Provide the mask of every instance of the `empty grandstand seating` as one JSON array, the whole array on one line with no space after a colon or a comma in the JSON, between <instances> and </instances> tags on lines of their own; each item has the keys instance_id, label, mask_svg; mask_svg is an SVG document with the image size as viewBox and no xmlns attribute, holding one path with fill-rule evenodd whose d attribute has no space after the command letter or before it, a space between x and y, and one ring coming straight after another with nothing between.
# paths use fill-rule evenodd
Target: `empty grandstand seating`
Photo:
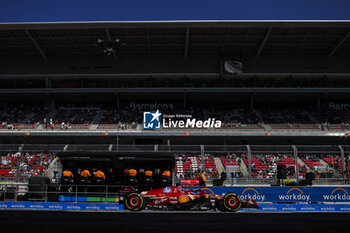
<instances>
[{"instance_id":1,"label":"empty grandstand seating","mask_svg":"<svg viewBox=\"0 0 350 233\"><path fill-rule=\"evenodd\" d=\"M214 178L216 177L218 173L214 159L214 156L212 155L206 154L204 158L205 158L204 163L205 170L207 174L210 178ZM201 157L199 156L197 156L197 162L200 163L201 163Z\"/></svg>"},{"instance_id":2,"label":"empty grandstand seating","mask_svg":"<svg viewBox=\"0 0 350 233\"><path fill-rule=\"evenodd\" d=\"M350 177L350 172L349 159L347 158L345 158L345 172L343 169L343 164L340 155L329 154L322 158L331 168L333 168L341 173L339 174L343 174L344 171L349 179Z\"/></svg>"},{"instance_id":3,"label":"empty grandstand seating","mask_svg":"<svg viewBox=\"0 0 350 233\"><path fill-rule=\"evenodd\" d=\"M303 129L303 130L307 129L316 130L320 129L320 126L317 124L270 124L270 127L273 129Z\"/></svg>"},{"instance_id":4,"label":"empty grandstand seating","mask_svg":"<svg viewBox=\"0 0 350 233\"><path fill-rule=\"evenodd\" d=\"M258 124L242 124L228 123L224 123L222 127L220 128L227 129L264 129L264 127Z\"/></svg>"},{"instance_id":5,"label":"empty grandstand seating","mask_svg":"<svg viewBox=\"0 0 350 233\"><path fill-rule=\"evenodd\" d=\"M135 124L99 124L97 127L97 129L117 129L121 130L132 129L136 129L137 125Z\"/></svg>"},{"instance_id":6,"label":"empty grandstand seating","mask_svg":"<svg viewBox=\"0 0 350 233\"><path fill-rule=\"evenodd\" d=\"M252 176L255 178L264 178L268 179L276 177L277 173L277 165L287 165L287 174L288 178L292 178L295 173L295 161L293 155L289 154L256 154L251 158L252 168ZM298 165L299 175L304 176L306 172L299 163ZM247 156L243 156L243 159L248 167L248 160Z\"/></svg>"},{"instance_id":7,"label":"empty grandstand seating","mask_svg":"<svg viewBox=\"0 0 350 233\"><path fill-rule=\"evenodd\" d=\"M239 165L238 160L235 155L233 158L232 155L228 155L226 156L222 156L220 157L223 165L224 165L224 167L228 166L228 165L232 166L237 165Z\"/></svg>"},{"instance_id":8,"label":"empty grandstand seating","mask_svg":"<svg viewBox=\"0 0 350 233\"><path fill-rule=\"evenodd\" d=\"M198 176L200 171L201 157L200 155L195 155L181 154L177 156L175 163L175 174L177 174L178 178L183 179L191 179L198 178ZM208 155L205 155L204 165L206 174L208 179L214 179L217 177L218 173L214 160L214 156L212 155L206 154Z\"/></svg>"},{"instance_id":9,"label":"empty grandstand seating","mask_svg":"<svg viewBox=\"0 0 350 233\"><path fill-rule=\"evenodd\" d=\"M311 159L302 159L311 169L315 169L315 166L323 166L323 165L319 160Z\"/></svg>"},{"instance_id":10,"label":"empty grandstand seating","mask_svg":"<svg viewBox=\"0 0 350 233\"><path fill-rule=\"evenodd\" d=\"M349 125L347 124L328 124L327 127L329 130L344 130L349 129Z\"/></svg>"}]
</instances>

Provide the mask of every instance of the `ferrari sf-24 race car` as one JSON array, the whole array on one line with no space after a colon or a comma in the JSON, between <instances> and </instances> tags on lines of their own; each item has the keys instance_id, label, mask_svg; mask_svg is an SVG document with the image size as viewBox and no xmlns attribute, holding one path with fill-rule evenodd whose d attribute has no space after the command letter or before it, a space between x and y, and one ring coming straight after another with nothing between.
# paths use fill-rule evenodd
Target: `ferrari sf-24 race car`
<instances>
[{"instance_id":1,"label":"ferrari sf-24 race car","mask_svg":"<svg viewBox=\"0 0 350 233\"><path fill-rule=\"evenodd\" d=\"M144 191L140 193L130 193L125 199L125 207L131 211L139 211L145 208L150 209L182 210L208 210L213 209L222 211L235 212L242 208L259 208L257 203L253 200L249 199L245 200L241 200L239 196L231 192L224 195L216 195L211 190L206 188L198 189L186 189L179 187L172 186L148 191Z\"/></svg>"}]
</instances>

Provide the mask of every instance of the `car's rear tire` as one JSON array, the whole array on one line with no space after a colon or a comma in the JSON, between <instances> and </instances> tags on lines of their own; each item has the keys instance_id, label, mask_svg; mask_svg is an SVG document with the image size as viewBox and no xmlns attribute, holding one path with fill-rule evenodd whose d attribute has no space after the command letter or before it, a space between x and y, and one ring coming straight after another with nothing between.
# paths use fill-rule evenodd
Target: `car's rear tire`
<instances>
[{"instance_id":1,"label":"car's rear tire","mask_svg":"<svg viewBox=\"0 0 350 233\"><path fill-rule=\"evenodd\" d=\"M144 205L144 199L140 194L136 193L130 193L125 200L125 204L124 202L126 208L131 211L139 211L143 209Z\"/></svg>"},{"instance_id":2,"label":"car's rear tire","mask_svg":"<svg viewBox=\"0 0 350 233\"><path fill-rule=\"evenodd\" d=\"M233 193L228 193L223 197L222 202L222 209L226 211L233 212L234 212L238 211L241 207L242 203L240 197L237 195Z\"/></svg>"}]
</instances>

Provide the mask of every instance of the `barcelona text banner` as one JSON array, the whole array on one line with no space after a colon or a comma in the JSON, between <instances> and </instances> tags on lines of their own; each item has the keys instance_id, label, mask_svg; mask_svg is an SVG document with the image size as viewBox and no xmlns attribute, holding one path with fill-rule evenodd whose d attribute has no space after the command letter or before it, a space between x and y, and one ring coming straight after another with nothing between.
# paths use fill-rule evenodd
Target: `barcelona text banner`
<instances>
[{"instance_id":1,"label":"barcelona text banner","mask_svg":"<svg viewBox=\"0 0 350 233\"><path fill-rule=\"evenodd\" d=\"M204 187L205 190L210 193L221 194L225 194L229 192L233 192L240 196L242 200L243 199L252 199L258 202L350 202L350 187ZM198 189L196 188L190 188L193 189Z\"/></svg>"}]
</instances>

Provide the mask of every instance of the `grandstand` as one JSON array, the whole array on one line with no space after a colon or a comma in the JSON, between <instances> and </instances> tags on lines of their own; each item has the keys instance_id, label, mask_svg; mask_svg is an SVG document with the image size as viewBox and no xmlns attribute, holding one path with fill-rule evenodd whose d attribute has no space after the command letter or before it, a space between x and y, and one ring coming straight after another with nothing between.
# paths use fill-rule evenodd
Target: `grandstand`
<instances>
[{"instance_id":1,"label":"grandstand","mask_svg":"<svg viewBox=\"0 0 350 233\"><path fill-rule=\"evenodd\" d=\"M174 159L174 178L179 179L197 179L200 172L205 171L210 182L220 177L222 172L232 173L224 185L232 184L234 178L242 184L276 184L277 165L286 165L288 179L305 179L307 173L312 172L320 184L333 182L341 185L350 177L348 140L349 132L350 68L347 63L350 51L349 22L249 22L175 22L130 22L14 24L0 24L0 123L1 179L22 180L31 176L52 175L52 168L59 161L55 153L69 151L79 153L83 151L143 153L169 153ZM182 115L173 119L179 120L193 119L205 121L210 118L221 121L221 127L185 127L173 126L150 130L144 129L144 111L161 111L164 120L166 115ZM97 43L98 39L109 41L118 39L123 43L114 54L106 55ZM231 64L242 64L233 73Z\"/></svg>"},{"instance_id":2,"label":"grandstand","mask_svg":"<svg viewBox=\"0 0 350 233\"><path fill-rule=\"evenodd\" d=\"M44 176L47 169L50 165L55 159L55 155L51 153L22 153L24 154L18 153L10 153L1 156L0 171L0 176L2 180L13 180L11 181L20 180L26 180L34 176Z\"/></svg>"},{"instance_id":3,"label":"grandstand","mask_svg":"<svg viewBox=\"0 0 350 233\"><path fill-rule=\"evenodd\" d=\"M316 175L314 184L343 184L349 177L349 165L350 158L346 155L350 149L347 145L336 148L332 146L279 145L247 146L224 146L203 145L199 146L189 145L164 146L158 145L149 146L143 145L129 145L107 144L94 145L82 144L46 144L4 145L0 148L2 152L0 173L1 180L12 181L26 181L31 177L44 175L59 180L62 172L62 164L70 164L72 172L77 175L82 167L89 167L92 173L95 168L102 166L107 172L109 166L115 170L122 169L114 165L100 165L122 156L131 156L124 159L130 158L131 164L135 155L144 156L142 158L156 156L160 157L165 156L175 158L173 166L174 176L174 182L197 179L202 171L206 172L209 186L224 173L229 174L223 185L230 185L234 182L240 184L277 184L277 165L287 165L287 179L302 180L306 178L306 173L311 172ZM151 165L155 170L159 169L155 163L145 162L149 165L139 164L138 168L143 169ZM112 172L106 182L114 184L116 177L112 177ZM100 161L99 164L88 163L89 159L93 161ZM13 149L18 145L18 150ZM163 163L162 168L166 167Z\"/></svg>"}]
</instances>

